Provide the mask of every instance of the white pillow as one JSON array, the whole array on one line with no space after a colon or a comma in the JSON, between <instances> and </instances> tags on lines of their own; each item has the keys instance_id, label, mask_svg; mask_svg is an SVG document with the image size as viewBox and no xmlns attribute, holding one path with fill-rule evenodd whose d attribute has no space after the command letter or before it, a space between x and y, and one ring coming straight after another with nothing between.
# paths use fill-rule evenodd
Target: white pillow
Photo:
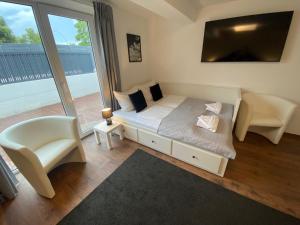
<instances>
[{"instance_id":1,"label":"white pillow","mask_svg":"<svg viewBox=\"0 0 300 225\"><path fill-rule=\"evenodd\" d=\"M128 95L136 91L134 90L129 90L131 91L124 92L120 92L114 91L114 95L118 102L120 106L122 111L130 111L134 110L134 106L133 106L131 101Z\"/></svg>"},{"instance_id":2,"label":"white pillow","mask_svg":"<svg viewBox=\"0 0 300 225\"><path fill-rule=\"evenodd\" d=\"M142 91L146 101L151 101L153 100L152 95L150 91L150 87L154 85L155 85L155 81L151 81L147 82L143 84L137 85L139 86L135 86L135 89L140 89Z\"/></svg>"}]
</instances>

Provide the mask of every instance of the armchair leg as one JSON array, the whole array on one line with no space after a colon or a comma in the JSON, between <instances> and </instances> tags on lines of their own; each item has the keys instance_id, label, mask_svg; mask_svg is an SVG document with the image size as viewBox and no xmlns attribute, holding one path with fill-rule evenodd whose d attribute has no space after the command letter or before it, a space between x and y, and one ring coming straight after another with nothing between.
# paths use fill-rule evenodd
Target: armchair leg
<instances>
[{"instance_id":1,"label":"armchair leg","mask_svg":"<svg viewBox=\"0 0 300 225\"><path fill-rule=\"evenodd\" d=\"M78 149L77 150L79 154L79 159L80 157L81 162L86 162L86 158L85 154L84 149L81 143L78 145Z\"/></svg>"},{"instance_id":2,"label":"armchair leg","mask_svg":"<svg viewBox=\"0 0 300 225\"><path fill-rule=\"evenodd\" d=\"M248 126L243 125L239 124L238 125L235 130L236 137L237 137L240 142L243 142L247 133L248 130Z\"/></svg>"},{"instance_id":3,"label":"armchair leg","mask_svg":"<svg viewBox=\"0 0 300 225\"><path fill-rule=\"evenodd\" d=\"M34 171L30 170L32 171L25 171L28 173L22 173L25 177L37 192L41 195L47 198L52 198L55 196L55 192L47 175L44 171L40 172ZM83 147L81 143L79 143L76 149L73 150L68 157L61 161L62 162L57 165L60 165L69 162L86 162L86 159Z\"/></svg>"},{"instance_id":4,"label":"armchair leg","mask_svg":"<svg viewBox=\"0 0 300 225\"><path fill-rule=\"evenodd\" d=\"M250 123L251 115L249 111L250 111L248 106L245 102L241 102L239 112L237 119L237 121L235 131L236 136L240 142L243 142L247 133Z\"/></svg>"},{"instance_id":5,"label":"armchair leg","mask_svg":"<svg viewBox=\"0 0 300 225\"><path fill-rule=\"evenodd\" d=\"M285 127L279 128L261 127L252 127L250 131L257 133L263 136L273 143L274 144L278 144L285 130Z\"/></svg>"},{"instance_id":6,"label":"armchair leg","mask_svg":"<svg viewBox=\"0 0 300 225\"><path fill-rule=\"evenodd\" d=\"M39 172L39 173L35 171L31 171L34 172L30 175L26 174L23 173L23 174L28 181L37 192L41 195L47 198L52 198L55 196L55 192L47 175L44 171Z\"/></svg>"}]
</instances>

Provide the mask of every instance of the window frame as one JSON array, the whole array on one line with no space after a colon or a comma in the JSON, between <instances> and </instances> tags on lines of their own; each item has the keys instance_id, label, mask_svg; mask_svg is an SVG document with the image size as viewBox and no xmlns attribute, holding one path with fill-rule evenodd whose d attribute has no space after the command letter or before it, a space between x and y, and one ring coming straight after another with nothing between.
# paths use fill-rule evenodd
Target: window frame
<instances>
[{"instance_id":1,"label":"window frame","mask_svg":"<svg viewBox=\"0 0 300 225\"><path fill-rule=\"evenodd\" d=\"M69 89L68 85L62 64L60 60L58 52L50 24L48 15L52 15L87 21L88 26L91 40L91 44L93 52L95 64L100 90L99 90L101 99L104 105L105 102L102 89L103 85L103 74L105 74L104 54L103 53L102 46L98 46L96 36L95 25L93 15L86 13L60 7L32 0L0 0L4 2L19 4L31 6L34 14L35 19L45 52L52 74L54 80L63 106L65 111L66 115L71 116L77 117L77 113L74 105L71 93ZM82 138L92 133L93 129L92 128L87 131L83 132L79 127L79 131L81 139Z\"/></svg>"}]
</instances>

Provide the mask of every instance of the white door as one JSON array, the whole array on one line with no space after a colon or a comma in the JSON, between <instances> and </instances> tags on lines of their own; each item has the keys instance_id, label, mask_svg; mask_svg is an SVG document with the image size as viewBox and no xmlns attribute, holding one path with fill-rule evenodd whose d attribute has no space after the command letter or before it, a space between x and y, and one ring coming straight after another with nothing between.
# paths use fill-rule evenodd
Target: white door
<instances>
[{"instance_id":1,"label":"white door","mask_svg":"<svg viewBox=\"0 0 300 225\"><path fill-rule=\"evenodd\" d=\"M53 57L54 65L56 68L56 75L62 87L64 93L64 97L63 101L67 110L67 115L72 115L77 117L80 125L82 135L90 133L93 126L100 121L102 121L101 114L101 110L103 107L103 99L101 93L101 78L99 64L100 66L100 59L98 51L94 51L98 48L95 41L95 36L93 16L86 14L43 4L38 4L38 8L42 27L41 31L47 39L45 43L49 55Z\"/></svg>"}]
</instances>

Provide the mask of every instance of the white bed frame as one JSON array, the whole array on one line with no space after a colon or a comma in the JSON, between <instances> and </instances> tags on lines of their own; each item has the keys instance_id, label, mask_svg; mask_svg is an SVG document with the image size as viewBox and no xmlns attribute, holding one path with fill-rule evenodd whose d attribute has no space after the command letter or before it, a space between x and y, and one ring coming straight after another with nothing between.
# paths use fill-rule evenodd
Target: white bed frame
<instances>
[{"instance_id":1,"label":"white bed frame","mask_svg":"<svg viewBox=\"0 0 300 225\"><path fill-rule=\"evenodd\" d=\"M154 132L146 129L139 125L117 119L118 122L122 123L123 127L124 136L129 139L142 144L156 150L180 160L193 165L220 176L223 177L225 172L228 161L228 158L184 143L161 136ZM241 99L241 92L240 88L222 87L204 85L180 83L164 83L160 83L163 94L168 95L178 95L199 98L212 101L218 101L234 105L234 113L232 119L232 126L233 128L237 115Z\"/></svg>"}]
</instances>

